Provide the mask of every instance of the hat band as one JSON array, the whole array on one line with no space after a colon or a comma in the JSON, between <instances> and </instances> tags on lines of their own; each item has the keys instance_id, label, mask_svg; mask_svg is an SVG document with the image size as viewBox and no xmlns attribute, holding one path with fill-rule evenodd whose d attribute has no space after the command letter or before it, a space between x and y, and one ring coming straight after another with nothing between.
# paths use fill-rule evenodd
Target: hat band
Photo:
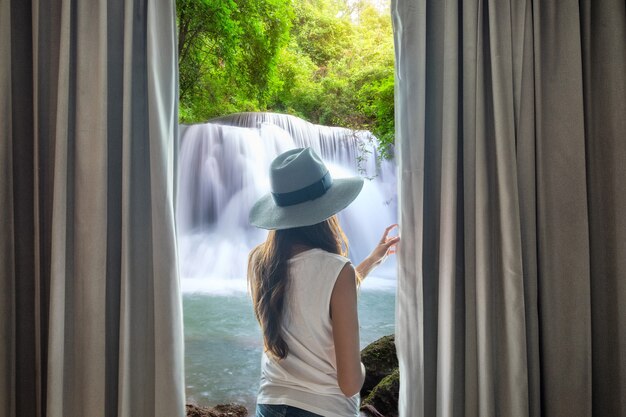
<instances>
[{"instance_id":1,"label":"hat band","mask_svg":"<svg viewBox=\"0 0 626 417\"><path fill-rule=\"evenodd\" d=\"M318 198L324 194L332 186L332 177L328 171L320 180L306 187L292 192L282 193L271 193L275 203L280 207L295 205Z\"/></svg>"}]
</instances>

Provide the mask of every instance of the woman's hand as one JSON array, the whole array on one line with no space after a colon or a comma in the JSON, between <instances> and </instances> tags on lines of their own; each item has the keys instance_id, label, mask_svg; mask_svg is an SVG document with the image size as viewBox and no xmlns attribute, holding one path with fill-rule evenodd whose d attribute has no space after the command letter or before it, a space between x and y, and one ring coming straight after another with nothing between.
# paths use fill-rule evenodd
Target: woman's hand
<instances>
[{"instance_id":1,"label":"woman's hand","mask_svg":"<svg viewBox=\"0 0 626 417\"><path fill-rule=\"evenodd\" d=\"M396 245L401 240L399 236L392 237L388 237L389 232L398 227L397 223L387 227L384 232L382 237L378 244L369 256L373 261L375 266L376 266L383 262L389 254L392 254L396 252Z\"/></svg>"},{"instance_id":2,"label":"woman's hand","mask_svg":"<svg viewBox=\"0 0 626 417\"><path fill-rule=\"evenodd\" d=\"M388 237L391 230L398 227L396 223L386 228L380 241L368 257L356 267L356 271L360 275L361 279L371 272L374 268L383 262L387 257L387 256L396 252L397 246L400 240L400 236Z\"/></svg>"}]
</instances>

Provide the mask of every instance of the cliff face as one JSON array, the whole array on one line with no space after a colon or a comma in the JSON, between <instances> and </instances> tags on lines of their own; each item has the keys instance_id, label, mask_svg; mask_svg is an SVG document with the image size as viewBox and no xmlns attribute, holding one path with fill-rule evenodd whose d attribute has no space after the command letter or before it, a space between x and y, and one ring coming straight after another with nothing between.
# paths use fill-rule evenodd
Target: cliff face
<instances>
[{"instance_id":1,"label":"cliff face","mask_svg":"<svg viewBox=\"0 0 626 417\"><path fill-rule=\"evenodd\" d=\"M361 359L366 369L366 378L361 393L362 402L361 406L361 410L365 415L373 417L398 417L399 372L395 346L395 339L393 334L389 336L385 336L369 345L361 351Z\"/></svg>"}]
</instances>

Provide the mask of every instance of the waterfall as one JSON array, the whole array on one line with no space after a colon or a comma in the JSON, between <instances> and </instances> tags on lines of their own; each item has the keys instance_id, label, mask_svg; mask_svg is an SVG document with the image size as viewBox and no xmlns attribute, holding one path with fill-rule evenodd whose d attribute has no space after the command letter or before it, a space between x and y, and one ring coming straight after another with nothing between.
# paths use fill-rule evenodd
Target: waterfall
<instances>
[{"instance_id":1,"label":"waterfall","mask_svg":"<svg viewBox=\"0 0 626 417\"><path fill-rule=\"evenodd\" d=\"M334 178L359 175L366 178L363 190L357 199L339 215L341 224L350 242L350 257L355 264L361 261L376 244L386 226L395 222L397 209L395 167L392 161L379 161L376 148L376 138L368 132L312 124L294 116L270 113L240 113L211 120L208 124L182 125L178 172L177 221L181 276L184 291L200 291L218 293L245 290L247 255L252 248L264 240L267 232L248 225L248 212L258 198L269 191L268 173L270 162L280 153L296 147L311 147L323 158ZM395 263L390 263L372 274L376 277L365 281L374 281L383 286L393 285L389 278L395 274Z\"/></svg>"}]
</instances>

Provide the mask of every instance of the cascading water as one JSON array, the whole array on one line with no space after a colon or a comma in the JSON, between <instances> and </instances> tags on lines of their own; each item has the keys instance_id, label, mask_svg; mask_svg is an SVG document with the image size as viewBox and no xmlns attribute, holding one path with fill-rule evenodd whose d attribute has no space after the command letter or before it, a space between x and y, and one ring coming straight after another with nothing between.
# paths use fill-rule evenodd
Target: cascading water
<instances>
[{"instance_id":1,"label":"cascading water","mask_svg":"<svg viewBox=\"0 0 626 417\"><path fill-rule=\"evenodd\" d=\"M215 293L245 290L247 257L250 249L265 239L266 232L250 226L248 222L248 211L257 198L269 191L268 167L272 159L281 152L297 147L311 147L324 159L334 178L361 175L367 178L361 195L345 210L340 213L340 221L350 241L350 256L355 264L361 261L377 243L385 227L396 221L396 192L395 165L389 161L378 161L375 144L376 139L368 132L312 124L293 116L270 113L240 113L215 119L208 123L181 127L181 140L177 205L177 219L183 291L197 291ZM387 279L395 272L395 262L386 262L384 269L375 271L372 285L386 286L393 285L393 280Z\"/></svg>"},{"instance_id":2,"label":"cascading water","mask_svg":"<svg viewBox=\"0 0 626 417\"><path fill-rule=\"evenodd\" d=\"M254 410L263 347L259 327L255 320L250 298L245 294L247 255L252 247L265 239L266 232L248 225L248 211L257 198L269 191L268 169L272 159L281 152L296 147L310 146L325 160L334 177L361 175L374 178L366 181L362 193L348 208L340 213L340 221L350 241L350 256L356 264L374 247L386 226L395 222L396 214L395 166L390 162L376 163L375 139L368 133L314 125L292 116L264 113L243 113L213 120L209 123L181 127L177 205L178 239L182 280L185 335L186 389L187 401L201 405L236 402ZM362 346L394 331L394 291L389 291L395 284L395 256L365 279L359 298L360 333Z\"/></svg>"}]
</instances>

